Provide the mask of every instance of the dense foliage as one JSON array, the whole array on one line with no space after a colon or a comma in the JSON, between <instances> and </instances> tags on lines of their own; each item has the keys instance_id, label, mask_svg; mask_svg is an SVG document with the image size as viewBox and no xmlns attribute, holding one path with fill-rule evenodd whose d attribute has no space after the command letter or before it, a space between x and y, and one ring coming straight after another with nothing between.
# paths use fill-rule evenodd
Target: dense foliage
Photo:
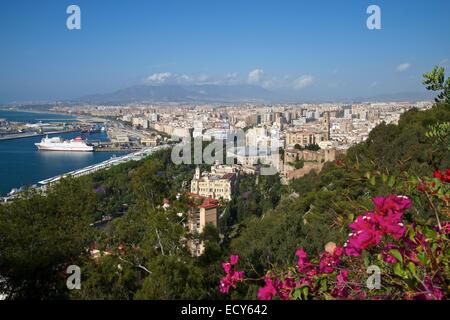
<instances>
[{"instance_id":1,"label":"dense foliage","mask_svg":"<svg viewBox=\"0 0 450 320\"><path fill-rule=\"evenodd\" d=\"M386 197L377 197L373 199L374 209L358 216L349 226L350 232L347 240L342 246L338 246L333 242L329 242L318 258L310 260L306 251L302 248L297 249L295 254L298 258L297 264L283 269L273 268L265 273L263 286L258 290L258 298L264 300L279 298L284 300L297 299L328 299L332 298L347 299L442 299L448 298L450 279L449 243L450 223L448 219L450 200L450 168L443 172L435 171L435 178L426 182L414 180L405 181L403 185L406 192L414 194L418 192L425 194L435 214L433 222L418 224L410 217L406 217L405 211L411 208L413 202L406 196L390 195ZM231 256L230 262L226 261L221 264L226 274L220 282L220 291L225 294L242 282L258 282L262 279L246 279L243 271L237 271L238 256Z\"/></svg>"}]
</instances>

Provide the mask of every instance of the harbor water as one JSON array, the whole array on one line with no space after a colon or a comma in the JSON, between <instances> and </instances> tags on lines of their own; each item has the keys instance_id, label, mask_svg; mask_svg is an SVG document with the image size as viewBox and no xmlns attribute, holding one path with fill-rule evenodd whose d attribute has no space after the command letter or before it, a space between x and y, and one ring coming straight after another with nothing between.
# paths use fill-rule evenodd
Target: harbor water
<instances>
[{"instance_id":1,"label":"harbor water","mask_svg":"<svg viewBox=\"0 0 450 320\"><path fill-rule=\"evenodd\" d=\"M119 156L127 153L121 152L67 152L45 151L38 151L34 144L41 141L42 137L32 137L13 140L0 141L0 196L4 196L14 188L19 188L23 186L31 186L42 180L104 161L114 156ZM0 111L0 118L5 118L10 121L33 122L40 121L36 119L54 119L54 121L61 121L57 119L67 119L69 116L50 114ZM49 136L59 136L64 139L70 139L80 136L89 141L93 141L106 140L108 136L104 133L88 134L82 134L79 132L71 132Z\"/></svg>"}]
</instances>

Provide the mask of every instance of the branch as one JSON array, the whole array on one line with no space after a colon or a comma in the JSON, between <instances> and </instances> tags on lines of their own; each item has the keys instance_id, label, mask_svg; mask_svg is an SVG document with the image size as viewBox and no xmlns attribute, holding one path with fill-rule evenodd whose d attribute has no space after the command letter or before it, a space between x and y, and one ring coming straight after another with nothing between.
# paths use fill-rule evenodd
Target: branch
<instances>
[{"instance_id":1,"label":"branch","mask_svg":"<svg viewBox=\"0 0 450 320\"><path fill-rule=\"evenodd\" d=\"M162 255L164 256L165 255L164 253L164 249L162 245L161 241L157 228L155 228L155 230L158 240L158 242L160 246Z\"/></svg>"},{"instance_id":2,"label":"branch","mask_svg":"<svg viewBox=\"0 0 450 320\"><path fill-rule=\"evenodd\" d=\"M119 256L118 255L119 260L120 260L127 263L132 265L133 266L137 267L145 271L150 274L151 274L151 271L149 270L144 266L140 264L134 264L134 263L123 258Z\"/></svg>"}]
</instances>

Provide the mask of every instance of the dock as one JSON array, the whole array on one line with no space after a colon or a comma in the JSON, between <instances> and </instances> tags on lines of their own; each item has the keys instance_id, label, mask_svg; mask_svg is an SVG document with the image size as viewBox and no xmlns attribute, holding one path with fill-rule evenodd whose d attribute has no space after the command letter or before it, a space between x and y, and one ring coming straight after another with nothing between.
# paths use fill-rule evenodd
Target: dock
<instances>
[{"instance_id":1,"label":"dock","mask_svg":"<svg viewBox=\"0 0 450 320\"><path fill-rule=\"evenodd\" d=\"M67 133L76 132L80 130L64 130L62 131L54 131L42 133L30 133L16 134L8 135L1 137L0 136L0 141L14 140L19 139L34 137L38 137L43 136L55 134Z\"/></svg>"},{"instance_id":2,"label":"dock","mask_svg":"<svg viewBox=\"0 0 450 320\"><path fill-rule=\"evenodd\" d=\"M106 170L114 166L131 161L139 161L156 152L162 150L171 148L171 146L166 144L167 145L163 145L145 148L133 153L128 154L120 157L113 157L110 159L97 164L91 165L87 167L76 170L66 173L50 178L40 181L35 186L30 188L39 191L44 192L50 187L57 183L62 179L70 177L75 178L91 174L101 170ZM20 197L21 190L9 196L4 197L0 197L0 205L14 200L16 198Z\"/></svg>"},{"instance_id":3,"label":"dock","mask_svg":"<svg viewBox=\"0 0 450 320\"><path fill-rule=\"evenodd\" d=\"M110 159L97 164L73 171L47 179L38 182L39 188L45 189L48 186L60 181L61 179L69 177L74 177L74 178L86 175L91 174L100 170L111 168L113 166L117 165L131 161L138 161L158 151L170 148L170 145L162 145L158 146L152 147L142 149L136 152L119 157L113 157Z\"/></svg>"}]
</instances>

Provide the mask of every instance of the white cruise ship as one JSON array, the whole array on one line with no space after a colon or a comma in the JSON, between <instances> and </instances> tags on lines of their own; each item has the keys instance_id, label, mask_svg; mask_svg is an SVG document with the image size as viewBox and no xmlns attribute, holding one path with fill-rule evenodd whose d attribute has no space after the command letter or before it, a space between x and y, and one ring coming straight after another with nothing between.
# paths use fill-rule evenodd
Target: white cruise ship
<instances>
[{"instance_id":1,"label":"white cruise ship","mask_svg":"<svg viewBox=\"0 0 450 320\"><path fill-rule=\"evenodd\" d=\"M87 145L85 141L83 141L81 137L77 137L74 139L68 140L64 140L59 137L48 138L48 137L43 138L40 143L35 143L35 144L39 150L48 151L60 151L83 152L90 152L94 150L92 146Z\"/></svg>"}]
</instances>

